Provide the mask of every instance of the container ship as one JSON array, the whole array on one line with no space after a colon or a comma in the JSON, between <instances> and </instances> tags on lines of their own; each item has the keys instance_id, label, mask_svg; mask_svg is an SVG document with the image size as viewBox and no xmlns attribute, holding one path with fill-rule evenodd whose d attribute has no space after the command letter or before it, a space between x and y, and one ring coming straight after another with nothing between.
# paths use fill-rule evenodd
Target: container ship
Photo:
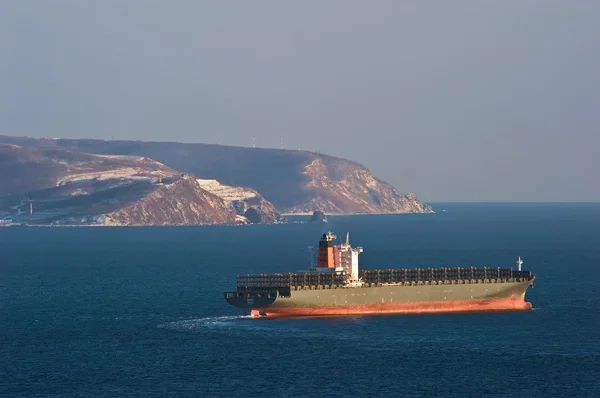
<instances>
[{"instance_id":1,"label":"container ship","mask_svg":"<svg viewBox=\"0 0 600 398\"><path fill-rule=\"evenodd\" d=\"M362 247L351 247L347 233L345 243L335 244L336 236L330 232L323 235L319 242L315 260L307 272L242 275L237 276L237 290L224 292L224 298L230 305L249 310L252 317L303 317L375 314L465 312L486 311L527 310L532 308L531 303L524 301L527 288L533 287L534 275L521 269L523 263L519 256L516 269L495 267L455 267L359 270L358 257L363 251Z\"/></svg>"}]
</instances>

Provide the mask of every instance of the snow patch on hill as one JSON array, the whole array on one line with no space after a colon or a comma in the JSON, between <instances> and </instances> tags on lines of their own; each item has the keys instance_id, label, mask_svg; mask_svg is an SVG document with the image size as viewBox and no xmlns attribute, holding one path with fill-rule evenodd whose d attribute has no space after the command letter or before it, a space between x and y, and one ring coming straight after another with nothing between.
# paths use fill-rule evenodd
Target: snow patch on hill
<instances>
[{"instance_id":1,"label":"snow patch on hill","mask_svg":"<svg viewBox=\"0 0 600 398\"><path fill-rule=\"evenodd\" d=\"M99 154L93 154L95 157L107 159L120 160L125 160L139 162L148 162L150 159L144 157L129 155L121 155Z\"/></svg>"},{"instance_id":2,"label":"snow patch on hill","mask_svg":"<svg viewBox=\"0 0 600 398\"><path fill-rule=\"evenodd\" d=\"M110 180L117 179L140 180L145 180L154 182L158 182L161 177L167 177L172 174L160 170L154 171L149 171L145 169L129 167L119 169L99 171L93 171L71 174L63 177L57 181L56 186L60 186L71 183L94 180Z\"/></svg>"},{"instance_id":3,"label":"snow patch on hill","mask_svg":"<svg viewBox=\"0 0 600 398\"><path fill-rule=\"evenodd\" d=\"M251 189L244 187L237 187L225 185L214 179L195 179L201 188L207 191L228 201L232 201L245 200L257 197L257 192Z\"/></svg>"}]
</instances>

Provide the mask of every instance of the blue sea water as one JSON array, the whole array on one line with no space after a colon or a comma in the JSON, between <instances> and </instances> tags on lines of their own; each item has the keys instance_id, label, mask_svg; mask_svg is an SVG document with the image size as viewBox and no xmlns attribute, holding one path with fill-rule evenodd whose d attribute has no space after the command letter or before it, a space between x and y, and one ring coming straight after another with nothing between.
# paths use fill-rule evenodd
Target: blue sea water
<instances>
[{"instance_id":1,"label":"blue sea water","mask_svg":"<svg viewBox=\"0 0 600 398\"><path fill-rule=\"evenodd\" d=\"M296 223L272 226L157 228L0 228L0 395L7 396L321 396L564 397L600 396L600 204L436 204L436 214L413 215L332 217L327 225ZM343 237L349 230L352 244L365 246L360 258L362 268L489 265L514 267L518 255L537 276L535 287L526 293L534 311L510 313L372 316L283 320L255 320L225 302L221 292L235 286L235 274L303 270L309 261L307 246L316 244L320 235L329 229Z\"/></svg>"}]
</instances>

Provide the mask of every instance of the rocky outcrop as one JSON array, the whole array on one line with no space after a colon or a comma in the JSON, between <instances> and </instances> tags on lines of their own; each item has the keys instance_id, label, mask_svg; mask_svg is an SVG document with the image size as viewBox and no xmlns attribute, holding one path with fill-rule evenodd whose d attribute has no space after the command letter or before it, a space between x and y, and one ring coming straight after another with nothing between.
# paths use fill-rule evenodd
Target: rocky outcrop
<instances>
[{"instance_id":1,"label":"rocky outcrop","mask_svg":"<svg viewBox=\"0 0 600 398\"><path fill-rule=\"evenodd\" d=\"M311 214L315 209L331 214L393 213L423 213L432 212L432 208L418 200L415 194L402 194L390 185L372 176L368 169L356 162L311 152L256 148L231 147L218 145L151 142L56 139L39 139L0 136L0 142L4 142L31 147L59 149L109 155L131 155L153 159L175 170L194 175L200 178L216 180L225 186L248 187L284 214ZM251 205L242 199L245 204L232 202L238 212L246 205L243 215L251 207L258 209L269 205ZM265 210L264 215L270 214Z\"/></svg>"},{"instance_id":2,"label":"rocky outcrop","mask_svg":"<svg viewBox=\"0 0 600 398\"><path fill-rule=\"evenodd\" d=\"M315 208L330 214L392 213L423 213L434 212L431 208L418 200L415 194L402 195L392 186L373 177L367 169L361 165L341 159L316 159L305 167L305 174L311 179L306 185L306 189L314 192L314 197L305 203L285 209L285 213L309 213Z\"/></svg>"},{"instance_id":3,"label":"rocky outcrop","mask_svg":"<svg viewBox=\"0 0 600 398\"><path fill-rule=\"evenodd\" d=\"M213 179L196 179L201 188L229 202L238 215L245 217L251 223L279 223L287 221L275 208L271 203L254 190L246 187L236 187L223 184Z\"/></svg>"},{"instance_id":4,"label":"rocky outcrop","mask_svg":"<svg viewBox=\"0 0 600 398\"><path fill-rule=\"evenodd\" d=\"M103 220L103 225L118 225L122 226L141 225L151 226L174 225L200 225L223 224L234 224L240 222L235 213L228 202L200 188L193 177L184 177L169 184L163 184L158 186L148 194L133 202L114 211L106 213Z\"/></svg>"},{"instance_id":5,"label":"rocky outcrop","mask_svg":"<svg viewBox=\"0 0 600 398\"><path fill-rule=\"evenodd\" d=\"M320 223L318 222L325 223L328 221L326 215L321 211L314 211L310 219L309 218L309 222L316 223Z\"/></svg>"}]
</instances>

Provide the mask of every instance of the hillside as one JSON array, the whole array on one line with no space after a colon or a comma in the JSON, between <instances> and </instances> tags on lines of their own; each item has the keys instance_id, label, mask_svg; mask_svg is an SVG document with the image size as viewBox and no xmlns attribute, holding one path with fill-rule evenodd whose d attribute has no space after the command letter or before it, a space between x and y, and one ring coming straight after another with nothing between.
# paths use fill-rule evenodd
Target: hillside
<instances>
[{"instance_id":1,"label":"hillside","mask_svg":"<svg viewBox=\"0 0 600 398\"><path fill-rule=\"evenodd\" d=\"M386 213L415 213L432 212L431 208L418 200L415 194L402 194L390 185L372 176L367 168L358 163L349 160L303 151L235 147L205 144L190 144L165 142L109 141L82 139L40 139L0 136L0 141L31 147L61 149L98 154L136 156L150 158L176 170L191 174L202 179L214 179L225 185L247 187L257 192L283 213L311 213L316 209L331 214Z\"/></svg>"},{"instance_id":2,"label":"hillside","mask_svg":"<svg viewBox=\"0 0 600 398\"><path fill-rule=\"evenodd\" d=\"M0 219L36 225L70 225L85 224L108 225L198 225L280 221L282 216L266 203L245 208L241 211L235 208L232 203L203 189L193 176L186 175L151 159L133 156L87 154L52 148L48 149L28 148L10 144L0 144ZM245 215L251 208L255 208L247 215L254 219L250 222Z\"/></svg>"}]
</instances>

